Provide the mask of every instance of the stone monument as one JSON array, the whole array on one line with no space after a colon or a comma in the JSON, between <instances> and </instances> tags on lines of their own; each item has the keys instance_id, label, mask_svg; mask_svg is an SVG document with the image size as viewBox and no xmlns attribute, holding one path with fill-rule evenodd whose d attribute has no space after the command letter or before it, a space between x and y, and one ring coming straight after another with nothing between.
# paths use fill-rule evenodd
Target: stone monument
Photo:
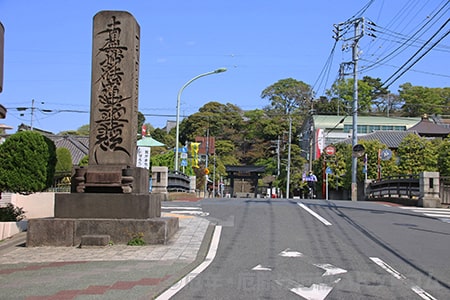
<instances>
[{"instance_id":1,"label":"stone monument","mask_svg":"<svg viewBox=\"0 0 450 300\"><path fill-rule=\"evenodd\" d=\"M127 243L134 234L141 233L148 244L165 243L178 229L178 218L161 218L161 203L159 197L153 197L149 192L149 174L147 169L136 167L138 98L140 38L140 27L132 15L122 11L101 11L95 15L93 31L92 69L89 156L88 167L75 167L72 178L70 194L56 194L55 203L54 218L30 220L28 225L27 246L71 246L87 244L104 244L110 240L116 243Z\"/></svg>"}]
</instances>

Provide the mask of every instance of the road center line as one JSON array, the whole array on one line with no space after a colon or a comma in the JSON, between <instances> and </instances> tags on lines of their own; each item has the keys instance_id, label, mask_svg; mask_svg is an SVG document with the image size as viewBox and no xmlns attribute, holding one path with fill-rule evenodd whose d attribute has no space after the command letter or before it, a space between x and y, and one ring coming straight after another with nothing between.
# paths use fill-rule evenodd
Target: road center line
<instances>
[{"instance_id":1,"label":"road center line","mask_svg":"<svg viewBox=\"0 0 450 300\"><path fill-rule=\"evenodd\" d=\"M329 226L333 225L331 223L324 218L319 215L315 212L310 209L305 205L302 203L297 203L298 205L309 213L316 218L325 225Z\"/></svg>"},{"instance_id":2,"label":"road center line","mask_svg":"<svg viewBox=\"0 0 450 300\"><path fill-rule=\"evenodd\" d=\"M204 261L193 270L177 282L170 288L155 299L158 300L166 300L172 297L187 285L191 281L198 275L202 272L211 264L214 259L216 255L220 239L221 232L222 226L215 226L215 229L207 255Z\"/></svg>"}]
</instances>

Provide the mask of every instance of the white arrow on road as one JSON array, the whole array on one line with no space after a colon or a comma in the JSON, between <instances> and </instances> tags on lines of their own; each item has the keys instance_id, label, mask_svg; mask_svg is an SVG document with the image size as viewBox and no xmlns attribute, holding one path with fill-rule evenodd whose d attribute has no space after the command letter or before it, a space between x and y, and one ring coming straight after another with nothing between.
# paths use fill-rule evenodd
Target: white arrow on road
<instances>
[{"instance_id":1,"label":"white arrow on road","mask_svg":"<svg viewBox=\"0 0 450 300\"><path fill-rule=\"evenodd\" d=\"M252 270L259 271L271 271L273 270L269 267L264 267L260 264L258 265L253 268L252 269Z\"/></svg>"},{"instance_id":2,"label":"white arrow on road","mask_svg":"<svg viewBox=\"0 0 450 300\"><path fill-rule=\"evenodd\" d=\"M309 287L305 287L300 285L299 287L293 288L290 291L308 300L322 300L326 298L328 294L332 291L333 287L327 285L322 283L318 284L313 284Z\"/></svg>"},{"instance_id":3,"label":"white arrow on road","mask_svg":"<svg viewBox=\"0 0 450 300\"><path fill-rule=\"evenodd\" d=\"M326 283L313 284L309 287L306 287L292 280L286 279L284 280L276 280L275 282L281 286L286 287L292 292L301 297L308 300L324 300L333 289L333 286L325 284ZM337 284L341 279L338 279L331 283L333 285Z\"/></svg>"},{"instance_id":4,"label":"white arrow on road","mask_svg":"<svg viewBox=\"0 0 450 300\"><path fill-rule=\"evenodd\" d=\"M322 277L325 276L335 275L345 273L347 272L347 270L340 268L334 266L330 264L314 264L314 266L318 267L325 270L326 271L322 276Z\"/></svg>"},{"instance_id":5,"label":"white arrow on road","mask_svg":"<svg viewBox=\"0 0 450 300\"><path fill-rule=\"evenodd\" d=\"M279 255L283 257L303 257L303 254L297 251L292 250L288 248L286 250L282 251Z\"/></svg>"}]
</instances>

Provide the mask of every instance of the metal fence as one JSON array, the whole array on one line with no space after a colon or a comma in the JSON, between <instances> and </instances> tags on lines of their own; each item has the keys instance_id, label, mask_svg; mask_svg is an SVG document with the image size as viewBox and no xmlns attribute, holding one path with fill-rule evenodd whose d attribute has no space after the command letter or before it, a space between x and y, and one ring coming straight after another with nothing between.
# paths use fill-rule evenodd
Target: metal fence
<instances>
[{"instance_id":1,"label":"metal fence","mask_svg":"<svg viewBox=\"0 0 450 300\"><path fill-rule=\"evenodd\" d=\"M448 205L450 205L450 177L440 177L440 194L441 204Z\"/></svg>"}]
</instances>

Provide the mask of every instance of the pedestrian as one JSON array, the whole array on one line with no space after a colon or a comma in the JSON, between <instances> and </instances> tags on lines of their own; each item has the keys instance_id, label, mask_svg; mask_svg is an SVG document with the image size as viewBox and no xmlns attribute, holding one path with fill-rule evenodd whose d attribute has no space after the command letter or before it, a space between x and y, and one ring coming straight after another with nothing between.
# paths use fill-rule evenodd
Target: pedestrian
<instances>
[{"instance_id":1,"label":"pedestrian","mask_svg":"<svg viewBox=\"0 0 450 300\"><path fill-rule=\"evenodd\" d=\"M309 171L309 172L305 179L306 181L311 194L312 198L315 198L316 196L316 187L315 187L317 180L317 178L312 171Z\"/></svg>"}]
</instances>

